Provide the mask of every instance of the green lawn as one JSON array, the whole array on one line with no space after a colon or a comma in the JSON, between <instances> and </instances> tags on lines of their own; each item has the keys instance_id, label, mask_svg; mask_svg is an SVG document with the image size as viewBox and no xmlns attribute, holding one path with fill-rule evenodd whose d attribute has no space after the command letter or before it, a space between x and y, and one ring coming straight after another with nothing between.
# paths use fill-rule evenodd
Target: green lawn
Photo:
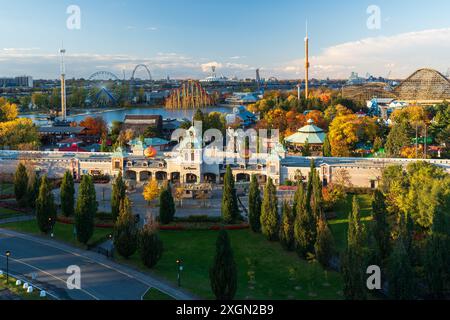
<instances>
[{"instance_id":1,"label":"green lawn","mask_svg":"<svg viewBox=\"0 0 450 320\"><path fill-rule=\"evenodd\" d=\"M5 219L24 215L24 213L20 212L5 208L0 207L0 219Z\"/></svg>"},{"instance_id":2,"label":"green lawn","mask_svg":"<svg viewBox=\"0 0 450 320\"><path fill-rule=\"evenodd\" d=\"M19 297L24 300L46 300L49 298L41 298L40 296L40 292L38 289L34 288L33 293L29 294L26 291L22 286L16 286L16 279L10 276L8 281L8 285L6 282L6 275L0 275L0 291L6 290L6 289L10 291L11 293Z\"/></svg>"},{"instance_id":3,"label":"green lawn","mask_svg":"<svg viewBox=\"0 0 450 320\"><path fill-rule=\"evenodd\" d=\"M325 272L320 266L309 264L294 253L284 251L278 243L273 243L268 241L260 235L247 230L229 231L238 269L238 289L236 299L342 299L342 280L340 274L333 272ZM160 232L165 251L161 260L153 271L157 275L170 281L175 284L177 277L177 270L176 259L182 259L184 267L181 280L182 286L202 298L213 299L209 279L209 268L213 261L218 232L212 231L164 231ZM137 254L127 261L119 257L119 261L134 265L142 270L149 271L141 263Z\"/></svg>"},{"instance_id":4,"label":"green lawn","mask_svg":"<svg viewBox=\"0 0 450 320\"><path fill-rule=\"evenodd\" d=\"M55 239L77 246L81 246L79 242L75 238L73 231L73 226L65 224L57 223L54 228L54 235ZM7 224L0 226L3 228L25 233L39 235L41 233L38 228L37 224L35 220ZM112 233L112 229L107 229L95 228L94 234L89 243L90 244L96 243L104 239L106 241L108 235Z\"/></svg>"},{"instance_id":5,"label":"green lawn","mask_svg":"<svg viewBox=\"0 0 450 320\"><path fill-rule=\"evenodd\" d=\"M173 298L162 292L154 288L150 288L146 293L143 298L143 300L155 300L159 301L168 300L174 300Z\"/></svg>"},{"instance_id":6,"label":"green lawn","mask_svg":"<svg viewBox=\"0 0 450 320\"><path fill-rule=\"evenodd\" d=\"M341 252L346 248L347 242L348 216L352 209L352 203L353 195L348 195L345 201L340 202L335 208L335 212L337 216L336 219L329 221L330 227L335 239L337 249ZM372 199L371 195L356 195L360 206L361 211L360 211L362 220L366 223L372 219L371 215L372 213L371 203Z\"/></svg>"}]
</instances>

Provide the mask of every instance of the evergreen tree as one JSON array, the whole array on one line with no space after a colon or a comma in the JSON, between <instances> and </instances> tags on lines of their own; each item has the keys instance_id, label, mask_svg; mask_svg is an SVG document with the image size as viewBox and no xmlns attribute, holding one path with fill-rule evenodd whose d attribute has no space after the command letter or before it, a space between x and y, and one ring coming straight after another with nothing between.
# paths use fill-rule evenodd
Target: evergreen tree
<instances>
[{"instance_id":1,"label":"evergreen tree","mask_svg":"<svg viewBox=\"0 0 450 320\"><path fill-rule=\"evenodd\" d=\"M53 227L56 222L57 213L56 208L54 203L54 199L51 187L51 184L45 175L41 180L38 197L37 197L35 206L36 208L36 217L38 226L40 231L47 234L53 230Z\"/></svg>"},{"instance_id":2,"label":"evergreen tree","mask_svg":"<svg viewBox=\"0 0 450 320\"><path fill-rule=\"evenodd\" d=\"M311 202L313 194L313 186L314 176L316 173L315 161L313 160L311 160L310 171L308 178L306 189L306 206L307 208L311 208Z\"/></svg>"},{"instance_id":3,"label":"evergreen tree","mask_svg":"<svg viewBox=\"0 0 450 320\"><path fill-rule=\"evenodd\" d=\"M414 231L414 223L412 219L410 214L403 213L399 213L399 233L398 238L402 240L406 251L412 262L415 254L413 241Z\"/></svg>"},{"instance_id":4,"label":"evergreen tree","mask_svg":"<svg viewBox=\"0 0 450 320\"><path fill-rule=\"evenodd\" d=\"M294 226L295 218L293 214L293 210L285 200L282 209L282 218L280 228L280 232L279 236L280 242L285 249L290 251L294 249L295 242L294 239Z\"/></svg>"},{"instance_id":5,"label":"evergreen tree","mask_svg":"<svg viewBox=\"0 0 450 320\"><path fill-rule=\"evenodd\" d=\"M380 190L376 190L373 196L372 203L373 218L374 224L373 229L373 233L375 240L376 251L377 261L383 262L389 257L390 253L390 235L391 233L389 224L387 220L387 215L386 200L384 195Z\"/></svg>"},{"instance_id":6,"label":"evergreen tree","mask_svg":"<svg viewBox=\"0 0 450 320\"><path fill-rule=\"evenodd\" d=\"M235 262L233 252L227 232L225 230L221 230L216 243L216 252L213 265L210 269L210 281L212 290L217 300L232 300L236 294L237 288L237 266Z\"/></svg>"},{"instance_id":7,"label":"evergreen tree","mask_svg":"<svg viewBox=\"0 0 450 320\"><path fill-rule=\"evenodd\" d=\"M118 217L120 209L120 205L121 201L125 198L126 194L126 186L124 181L123 180L122 173L120 172L118 176L115 180L112 187L111 204L111 212L113 219L113 221L116 221Z\"/></svg>"},{"instance_id":8,"label":"evergreen tree","mask_svg":"<svg viewBox=\"0 0 450 320\"><path fill-rule=\"evenodd\" d=\"M294 195L293 208L293 212L294 218L297 214L297 211L298 203L304 203L305 199L304 188L303 181L302 183L301 177L297 183L297 189Z\"/></svg>"},{"instance_id":9,"label":"evergreen tree","mask_svg":"<svg viewBox=\"0 0 450 320\"><path fill-rule=\"evenodd\" d=\"M278 202L276 192L276 188L271 178L269 178L264 190L264 194L261 213L261 219L260 219L262 233L268 240L273 241L277 240L279 231L279 225Z\"/></svg>"},{"instance_id":10,"label":"evergreen tree","mask_svg":"<svg viewBox=\"0 0 450 320\"><path fill-rule=\"evenodd\" d=\"M224 178L224 183L221 212L222 210L222 218L225 223L230 224L236 221L239 214L237 198L234 180L230 166L227 166L226 172Z\"/></svg>"},{"instance_id":11,"label":"evergreen tree","mask_svg":"<svg viewBox=\"0 0 450 320\"><path fill-rule=\"evenodd\" d=\"M314 253L314 245L316 241L316 221L311 209L311 206L307 206L305 193L303 185L300 185L299 188L298 200L297 204L295 221L294 228L295 246L298 253L300 257L305 258L307 257L308 253Z\"/></svg>"},{"instance_id":12,"label":"evergreen tree","mask_svg":"<svg viewBox=\"0 0 450 320\"><path fill-rule=\"evenodd\" d=\"M388 274L389 292L389 298L396 300L411 300L414 296L414 272L406 249L403 240L399 239L393 249L389 262Z\"/></svg>"},{"instance_id":13,"label":"evergreen tree","mask_svg":"<svg viewBox=\"0 0 450 320\"><path fill-rule=\"evenodd\" d=\"M364 267L366 261L364 255L365 230L360 220L360 211L358 202L356 197L353 197L352 211L349 215L348 238L347 248L341 259L341 269L344 282L344 296L349 300L362 300L366 298L366 285L364 276L366 271Z\"/></svg>"},{"instance_id":14,"label":"evergreen tree","mask_svg":"<svg viewBox=\"0 0 450 320\"><path fill-rule=\"evenodd\" d=\"M324 212L323 211L323 197L322 190L323 186L319 175L315 170L312 176L313 193L312 194L312 209L314 216L316 220L320 219Z\"/></svg>"},{"instance_id":15,"label":"evergreen tree","mask_svg":"<svg viewBox=\"0 0 450 320\"><path fill-rule=\"evenodd\" d=\"M158 229L156 224L152 221L149 221L140 232L138 238L138 246L141 260L143 264L149 268L153 268L158 262L161 258L163 253L163 244L158 234Z\"/></svg>"},{"instance_id":16,"label":"evergreen tree","mask_svg":"<svg viewBox=\"0 0 450 320\"><path fill-rule=\"evenodd\" d=\"M253 174L251 181L249 192L249 221L251 229L255 232L261 232L261 224L260 220L261 214L261 207L262 205L261 194L256 176Z\"/></svg>"},{"instance_id":17,"label":"evergreen tree","mask_svg":"<svg viewBox=\"0 0 450 320\"><path fill-rule=\"evenodd\" d=\"M15 173L14 180L14 190L17 203L22 207L26 206L27 202L28 179L28 176L26 167L21 163L20 163L17 168Z\"/></svg>"},{"instance_id":18,"label":"evergreen tree","mask_svg":"<svg viewBox=\"0 0 450 320\"><path fill-rule=\"evenodd\" d=\"M29 208L30 207L34 209L36 208L36 200L39 194L40 184L40 180L41 180L37 173L33 175L32 176L29 182L27 194Z\"/></svg>"},{"instance_id":19,"label":"evergreen tree","mask_svg":"<svg viewBox=\"0 0 450 320\"><path fill-rule=\"evenodd\" d=\"M334 252L334 239L327 222L324 217L321 217L318 222L317 227L317 239L315 245L315 253L317 261L325 268L330 268L330 262L333 256Z\"/></svg>"},{"instance_id":20,"label":"evergreen tree","mask_svg":"<svg viewBox=\"0 0 450 320\"><path fill-rule=\"evenodd\" d=\"M94 220L98 205L96 199L96 193L92 177L86 175L82 177L79 189L75 212L75 223L77 238L79 242L86 245L92 236L94 231Z\"/></svg>"},{"instance_id":21,"label":"evergreen tree","mask_svg":"<svg viewBox=\"0 0 450 320\"><path fill-rule=\"evenodd\" d=\"M428 289L431 298L436 299L444 299L446 290L450 288L450 261L448 254L450 251L448 231L449 233L449 227L444 209L442 206L437 206L433 221L431 233L426 242L424 267Z\"/></svg>"},{"instance_id":22,"label":"evergreen tree","mask_svg":"<svg viewBox=\"0 0 450 320\"><path fill-rule=\"evenodd\" d=\"M73 177L70 171L66 171L62 181L60 189L61 211L62 214L67 217L70 217L74 215L75 206L75 202L74 198L75 196L75 189Z\"/></svg>"},{"instance_id":23,"label":"evergreen tree","mask_svg":"<svg viewBox=\"0 0 450 320\"><path fill-rule=\"evenodd\" d=\"M160 197L160 207L159 214L160 222L163 224L168 224L172 222L174 218L176 211L175 205L170 185L169 183L166 188L161 192Z\"/></svg>"},{"instance_id":24,"label":"evergreen tree","mask_svg":"<svg viewBox=\"0 0 450 320\"><path fill-rule=\"evenodd\" d=\"M324 143L323 146L323 156L326 157L330 157L332 156L331 149L331 145L329 140L328 133L325 137Z\"/></svg>"},{"instance_id":25,"label":"evergreen tree","mask_svg":"<svg viewBox=\"0 0 450 320\"><path fill-rule=\"evenodd\" d=\"M135 253L137 248L137 240L138 232L133 214L132 213L130 201L127 195L122 201L120 207L120 211L119 216L115 224L114 231L114 244L115 248L120 255L127 259Z\"/></svg>"}]
</instances>

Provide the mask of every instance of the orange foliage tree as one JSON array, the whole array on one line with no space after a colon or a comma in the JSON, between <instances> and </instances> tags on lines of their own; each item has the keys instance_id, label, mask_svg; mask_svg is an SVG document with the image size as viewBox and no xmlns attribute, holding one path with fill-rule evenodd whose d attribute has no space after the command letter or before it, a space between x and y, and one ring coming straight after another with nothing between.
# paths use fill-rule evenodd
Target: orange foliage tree
<instances>
[{"instance_id":1,"label":"orange foliage tree","mask_svg":"<svg viewBox=\"0 0 450 320\"><path fill-rule=\"evenodd\" d=\"M86 117L84 120L79 123L79 126L87 129L87 134L90 135L98 135L102 137L105 137L108 131L108 129L107 125L105 121L102 117Z\"/></svg>"}]
</instances>

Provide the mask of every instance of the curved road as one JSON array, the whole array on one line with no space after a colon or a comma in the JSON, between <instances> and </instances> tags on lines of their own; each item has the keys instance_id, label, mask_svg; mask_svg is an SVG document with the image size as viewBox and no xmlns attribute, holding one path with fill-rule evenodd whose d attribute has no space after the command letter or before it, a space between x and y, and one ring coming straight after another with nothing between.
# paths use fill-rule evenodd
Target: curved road
<instances>
[{"instance_id":1,"label":"curved road","mask_svg":"<svg viewBox=\"0 0 450 320\"><path fill-rule=\"evenodd\" d=\"M30 277L33 273L37 275L36 281L30 281L61 299L88 300L141 300L141 298L149 288L153 287L179 300L190 300L196 298L191 295L147 274L142 273L130 268L116 263L96 253L75 248L53 240L49 240L8 230L0 229L0 269L5 270L6 266L6 259L4 255L7 249L12 252L9 260L10 272L17 275L22 275ZM66 272L67 268L73 265L79 266L81 270L81 290L68 290L66 282L69 276Z\"/></svg>"}]
</instances>

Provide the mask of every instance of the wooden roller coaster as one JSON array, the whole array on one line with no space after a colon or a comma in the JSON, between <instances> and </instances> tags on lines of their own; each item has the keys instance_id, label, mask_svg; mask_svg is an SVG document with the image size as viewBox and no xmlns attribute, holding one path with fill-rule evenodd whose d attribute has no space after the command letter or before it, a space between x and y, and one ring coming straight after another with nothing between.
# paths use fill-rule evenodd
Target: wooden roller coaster
<instances>
[{"instance_id":1,"label":"wooden roller coaster","mask_svg":"<svg viewBox=\"0 0 450 320\"><path fill-rule=\"evenodd\" d=\"M172 90L171 94L166 100L165 104L166 108L171 109L190 109L203 108L216 105L217 101L216 97L207 93L198 81L192 80L188 80L182 84L179 88Z\"/></svg>"}]
</instances>

